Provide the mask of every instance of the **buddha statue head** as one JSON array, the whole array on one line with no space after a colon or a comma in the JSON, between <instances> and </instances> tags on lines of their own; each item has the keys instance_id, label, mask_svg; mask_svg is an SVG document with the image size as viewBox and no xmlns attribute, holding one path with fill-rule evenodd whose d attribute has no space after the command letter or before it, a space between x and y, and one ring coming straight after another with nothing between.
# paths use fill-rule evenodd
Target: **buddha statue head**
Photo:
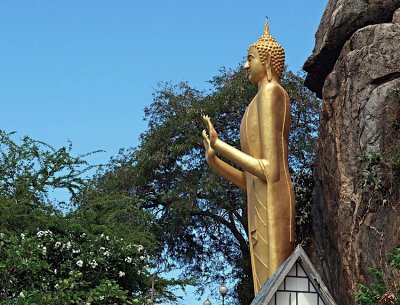
<instances>
[{"instance_id":1,"label":"buddha statue head","mask_svg":"<svg viewBox=\"0 0 400 305\"><path fill-rule=\"evenodd\" d=\"M284 68L285 53L282 47L270 34L268 21L267 19L264 29L264 34L254 43L249 47L249 49L253 47L257 49L259 57L263 65L270 65L278 76L278 80L281 78Z\"/></svg>"}]
</instances>

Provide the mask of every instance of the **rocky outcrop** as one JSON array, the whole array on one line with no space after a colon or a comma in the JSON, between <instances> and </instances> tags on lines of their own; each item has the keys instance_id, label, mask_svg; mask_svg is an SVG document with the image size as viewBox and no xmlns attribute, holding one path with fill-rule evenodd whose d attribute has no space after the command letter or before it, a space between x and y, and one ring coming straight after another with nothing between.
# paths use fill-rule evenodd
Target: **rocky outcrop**
<instances>
[{"instance_id":1,"label":"rocky outcrop","mask_svg":"<svg viewBox=\"0 0 400 305\"><path fill-rule=\"evenodd\" d=\"M308 59L304 65L304 69L308 74L305 82L306 86L315 92L321 98L324 80L331 71L334 66L343 46L353 33L359 29L368 25L390 22L394 11L400 7L400 0L330 0L325 10L319 27L316 34L316 44L313 53Z\"/></svg>"},{"instance_id":2,"label":"rocky outcrop","mask_svg":"<svg viewBox=\"0 0 400 305\"><path fill-rule=\"evenodd\" d=\"M390 179L394 177L385 177L385 165L380 163L379 156L393 144L394 133L399 133L392 124L400 110L400 0L365 1L357 0L330 0L317 33L314 53L308 60L305 67L309 71L307 85L322 96L321 126L319 134L315 175L316 183L314 192L313 235L311 258L337 302L342 305L355 304L353 294L357 289L358 284L372 281L372 276L368 269L373 266L382 268L388 278L399 276L390 273L386 255L400 245L400 199L395 196Z\"/></svg>"}]
</instances>

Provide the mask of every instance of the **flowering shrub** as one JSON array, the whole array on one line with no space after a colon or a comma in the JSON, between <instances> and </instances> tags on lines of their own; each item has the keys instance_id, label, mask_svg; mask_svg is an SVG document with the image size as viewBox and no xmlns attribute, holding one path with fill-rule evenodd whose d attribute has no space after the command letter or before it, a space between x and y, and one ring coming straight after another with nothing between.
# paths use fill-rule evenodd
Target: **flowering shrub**
<instances>
[{"instance_id":1,"label":"flowering shrub","mask_svg":"<svg viewBox=\"0 0 400 305\"><path fill-rule=\"evenodd\" d=\"M148 271L149 259L142 245L128 243L121 239L117 239L104 235L90 237L83 233L72 232L55 233L48 230L39 231L35 234L8 234L0 233L0 304L141 304L150 284Z\"/></svg>"}]
</instances>

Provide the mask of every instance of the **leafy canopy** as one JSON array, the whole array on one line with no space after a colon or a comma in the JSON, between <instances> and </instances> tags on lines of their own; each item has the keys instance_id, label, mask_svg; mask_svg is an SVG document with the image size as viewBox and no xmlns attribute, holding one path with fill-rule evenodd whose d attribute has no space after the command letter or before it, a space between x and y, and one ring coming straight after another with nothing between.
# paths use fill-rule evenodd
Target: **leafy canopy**
<instances>
[{"instance_id":1,"label":"leafy canopy","mask_svg":"<svg viewBox=\"0 0 400 305\"><path fill-rule=\"evenodd\" d=\"M157 245L156 235L158 228L153 216L140 207L140 201L117 192L87 196L83 205L82 191L88 192L91 188L88 180L82 176L93 167L84 158L91 154L75 157L71 155L72 145L56 149L45 143L34 140L27 136L18 141L13 139L14 133L0 132L0 233L0 304L144 304L150 298L152 270L157 266L153 253ZM186 285L187 281L168 280L157 277L157 302L178 300L173 291L173 287ZM72 199L62 206L51 198L52 192L57 189L64 189L70 193ZM78 201L80 204L78 209L73 209Z\"/></svg>"},{"instance_id":2,"label":"leafy canopy","mask_svg":"<svg viewBox=\"0 0 400 305\"><path fill-rule=\"evenodd\" d=\"M257 88L249 83L243 70L223 70L209 82L213 88L208 91L198 91L185 82L177 84L162 83L156 91L151 105L145 109L145 117L148 122L148 128L141 136L139 147L122 151L112 161L105 170L96 177L94 191L104 194L118 191L129 197L140 198L141 207L153 215L162 231L158 237L160 245L159 258L167 268L179 267L183 269L182 277L195 276L203 283L197 287L200 293L208 284L227 282L234 283L233 296L238 304L249 304L252 299L252 280L248 245L246 200L241 191L212 171L205 162L201 131L204 127L200 119L202 114L210 115L221 139L239 148L239 127L242 116L248 104L257 92ZM310 223L311 193L313 184L312 171L314 152L314 143L317 132L320 101L303 86L303 77L286 71L281 82L291 97L292 122L290 138L290 165L298 202L298 232L299 242L306 241Z\"/></svg>"}]
</instances>

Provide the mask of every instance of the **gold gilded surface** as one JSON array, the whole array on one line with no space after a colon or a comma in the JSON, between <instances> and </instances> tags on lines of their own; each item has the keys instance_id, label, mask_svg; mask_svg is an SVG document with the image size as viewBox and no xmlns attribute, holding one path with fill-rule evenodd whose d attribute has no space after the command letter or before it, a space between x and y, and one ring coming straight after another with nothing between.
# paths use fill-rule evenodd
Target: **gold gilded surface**
<instances>
[{"instance_id":1,"label":"gold gilded surface","mask_svg":"<svg viewBox=\"0 0 400 305\"><path fill-rule=\"evenodd\" d=\"M259 292L263 284L279 267L290 255L294 251L295 209L295 198L288 167L288 137L290 121L290 101L287 93L281 86L279 82L284 66L284 50L270 35L267 23L263 34L258 41L249 47L247 58L244 68L247 72L249 81L258 85L258 92L245 111L240 128L240 135L241 151L231 146L219 139L209 116L202 116L209 132L204 129L202 134L206 151L206 159L209 165L222 176L247 192L248 208L249 240L255 295ZM235 163L241 170L234 168L220 159L217 154L221 155Z\"/></svg>"}]
</instances>

